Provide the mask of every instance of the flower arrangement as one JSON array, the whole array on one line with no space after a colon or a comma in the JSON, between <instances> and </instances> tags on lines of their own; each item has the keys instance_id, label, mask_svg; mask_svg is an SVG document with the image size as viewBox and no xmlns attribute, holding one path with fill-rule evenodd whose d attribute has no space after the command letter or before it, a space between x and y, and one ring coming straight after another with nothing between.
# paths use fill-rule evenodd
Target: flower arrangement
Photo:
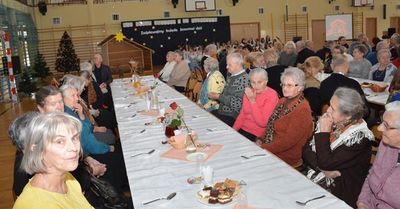
<instances>
[{"instance_id":1,"label":"flower arrangement","mask_svg":"<svg viewBox=\"0 0 400 209\"><path fill-rule=\"evenodd\" d=\"M169 127L170 131L172 128L172 131L177 129L182 126L185 128L186 128L187 133L190 133L190 131L184 119L184 111L175 101L168 106L175 112L176 117L173 118L167 127L168 128ZM191 134L188 134L189 137L193 145L195 145L194 139L193 138ZM166 130L166 135L170 135L168 134L167 133L167 129Z\"/></svg>"}]
</instances>

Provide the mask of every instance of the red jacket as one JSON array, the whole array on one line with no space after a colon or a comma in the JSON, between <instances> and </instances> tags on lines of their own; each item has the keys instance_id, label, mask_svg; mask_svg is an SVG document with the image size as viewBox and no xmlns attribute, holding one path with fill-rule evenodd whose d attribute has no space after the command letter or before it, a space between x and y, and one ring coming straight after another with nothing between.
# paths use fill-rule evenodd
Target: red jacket
<instances>
[{"instance_id":1,"label":"red jacket","mask_svg":"<svg viewBox=\"0 0 400 209\"><path fill-rule=\"evenodd\" d=\"M302 157L302 149L307 140L311 137L313 130L313 122L312 118L311 111L308 101L304 99L293 111L275 121L274 127L275 131L272 142L267 144L262 144L262 148L266 149L271 152L290 165L297 163ZM281 98L277 106L287 100L286 98ZM288 108L291 108L297 100L296 101L292 101Z\"/></svg>"},{"instance_id":2,"label":"red jacket","mask_svg":"<svg viewBox=\"0 0 400 209\"><path fill-rule=\"evenodd\" d=\"M243 96L243 102L241 110L237 118L233 127L236 131L237 130L241 129L258 137L262 136L263 134L269 118L275 108L275 107L279 100L276 91L271 88L267 87L261 94L257 94L255 103L251 103L248 99L246 95Z\"/></svg>"}]
</instances>

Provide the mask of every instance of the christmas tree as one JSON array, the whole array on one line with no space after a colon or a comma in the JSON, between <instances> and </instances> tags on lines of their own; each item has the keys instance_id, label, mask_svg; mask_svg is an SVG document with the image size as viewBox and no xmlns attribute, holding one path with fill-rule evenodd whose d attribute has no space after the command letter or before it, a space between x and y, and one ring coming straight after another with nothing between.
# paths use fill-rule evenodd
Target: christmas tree
<instances>
[{"instance_id":1,"label":"christmas tree","mask_svg":"<svg viewBox=\"0 0 400 209\"><path fill-rule=\"evenodd\" d=\"M60 41L59 46L57 53L56 63L55 64L55 68L57 71L67 73L73 71L79 71L79 65L80 63L79 58L77 58L71 38L66 31L65 31Z\"/></svg>"},{"instance_id":2,"label":"christmas tree","mask_svg":"<svg viewBox=\"0 0 400 209\"><path fill-rule=\"evenodd\" d=\"M35 61L35 63L33 69L35 73L34 76L43 79L50 75L49 67L47 67L47 64L45 60L44 59L43 55L38 52L37 53L37 57Z\"/></svg>"},{"instance_id":3,"label":"christmas tree","mask_svg":"<svg viewBox=\"0 0 400 209\"><path fill-rule=\"evenodd\" d=\"M36 85L32 78L32 73L31 73L29 68L26 68L22 74L21 79L18 85L18 89L19 91L24 93L28 95L29 95L37 90Z\"/></svg>"}]
</instances>

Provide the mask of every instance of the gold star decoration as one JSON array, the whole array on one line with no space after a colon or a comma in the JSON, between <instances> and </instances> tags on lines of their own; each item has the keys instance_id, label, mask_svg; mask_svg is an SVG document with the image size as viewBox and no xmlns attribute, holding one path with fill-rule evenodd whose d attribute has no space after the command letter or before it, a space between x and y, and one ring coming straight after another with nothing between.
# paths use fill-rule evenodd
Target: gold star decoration
<instances>
[{"instance_id":1,"label":"gold star decoration","mask_svg":"<svg viewBox=\"0 0 400 209\"><path fill-rule=\"evenodd\" d=\"M117 32L115 36L115 40L118 42L122 42L124 38L126 38L123 34L122 32Z\"/></svg>"}]
</instances>

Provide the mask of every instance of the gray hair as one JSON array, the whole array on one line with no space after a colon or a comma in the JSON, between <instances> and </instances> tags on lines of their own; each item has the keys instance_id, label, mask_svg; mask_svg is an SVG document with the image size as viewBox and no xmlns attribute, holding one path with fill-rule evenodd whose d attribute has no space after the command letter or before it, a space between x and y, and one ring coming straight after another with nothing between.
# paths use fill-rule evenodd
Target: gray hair
<instances>
[{"instance_id":1,"label":"gray hair","mask_svg":"<svg viewBox=\"0 0 400 209\"><path fill-rule=\"evenodd\" d=\"M376 47L376 51L378 52L382 49L389 49L389 44L388 43L384 41L381 41L377 43Z\"/></svg>"},{"instance_id":2,"label":"gray hair","mask_svg":"<svg viewBox=\"0 0 400 209\"><path fill-rule=\"evenodd\" d=\"M87 70L81 70L80 73L80 77L86 79L90 80L91 76L91 72Z\"/></svg>"},{"instance_id":3,"label":"gray hair","mask_svg":"<svg viewBox=\"0 0 400 209\"><path fill-rule=\"evenodd\" d=\"M296 84L301 87L301 90L304 90L305 84L305 74L303 71L296 67L290 67L285 69L280 78L281 82L283 82L284 78L285 78L289 77L293 79Z\"/></svg>"},{"instance_id":4,"label":"gray hair","mask_svg":"<svg viewBox=\"0 0 400 209\"><path fill-rule=\"evenodd\" d=\"M305 41L301 40L299 41L297 41L296 44L296 48L299 49L305 48L306 44Z\"/></svg>"},{"instance_id":5,"label":"gray hair","mask_svg":"<svg viewBox=\"0 0 400 209\"><path fill-rule=\"evenodd\" d=\"M82 62L84 63L80 63L80 70L83 71L83 70L88 71L91 73L92 73L92 71L93 67L91 63L87 62Z\"/></svg>"},{"instance_id":6,"label":"gray hair","mask_svg":"<svg viewBox=\"0 0 400 209\"><path fill-rule=\"evenodd\" d=\"M175 55L175 52L173 51L168 51L167 53L167 57L169 55Z\"/></svg>"},{"instance_id":7,"label":"gray hair","mask_svg":"<svg viewBox=\"0 0 400 209\"><path fill-rule=\"evenodd\" d=\"M217 59L211 57L207 58L204 62L204 69L208 72L212 71L219 70L219 64Z\"/></svg>"},{"instance_id":8,"label":"gray hair","mask_svg":"<svg viewBox=\"0 0 400 209\"><path fill-rule=\"evenodd\" d=\"M286 44L284 46L285 49L289 48L296 49L296 45L293 41L290 41L286 42Z\"/></svg>"},{"instance_id":9,"label":"gray hair","mask_svg":"<svg viewBox=\"0 0 400 209\"><path fill-rule=\"evenodd\" d=\"M26 135L26 140L24 150L24 155L21 163L21 167L26 173L31 174L46 172L47 168L44 162L43 155L46 150L47 146L51 144L56 137L60 130L66 130L71 133L77 132L79 136L82 129L81 122L77 119L65 113L59 112L55 112L51 113L47 113L41 114L36 117L32 120L27 128ZM80 156L82 153L82 149L79 152Z\"/></svg>"},{"instance_id":10,"label":"gray hair","mask_svg":"<svg viewBox=\"0 0 400 209\"><path fill-rule=\"evenodd\" d=\"M345 87L340 87L334 91L333 97L334 96L336 96L339 100L339 111L343 114L347 116L350 116L353 121L361 119L365 114L367 110L366 108L365 101L357 91L353 89Z\"/></svg>"},{"instance_id":11,"label":"gray hair","mask_svg":"<svg viewBox=\"0 0 400 209\"><path fill-rule=\"evenodd\" d=\"M255 74L259 75L258 74L262 75L264 80L267 82L268 82L268 74L266 70L261 68L255 68L251 70L249 74L249 77L252 78L252 76L257 75Z\"/></svg>"},{"instance_id":12,"label":"gray hair","mask_svg":"<svg viewBox=\"0 0 400 209\"><path fill-rule=\"evenodd\" d=\"M205 53L207 54L208 52L213 51L217 52L217 46L214 44L210 44L206 46L204 52Z\"/></svg>"},{"instance_id":13,"label":"gray hair","mask_svg":"<svg viewBox=\"0 0 400 209\"><path fill-rule=\"evenodd\" d=\"M235 53L231 53L227 56L227 60L232 60L232 62L242 65L244 63L244 59L242 55L240 53L234 52Z\"/></svg>"},{"instance_id":14,"label":"gray hair","mask_svg":"<svg viewBox=\"0 0 400 209\"><path fill-rule=\"evenodd\" d=\"M391 53L389 49L383 49L377 52L377 55L378 61L382 55L383 57L383 54L386 54L384 53L388 54L389 57L391 57Z\"/></svg>"},{"instance_id":15,"label":"gray hair","mask_svg":"<svg viewBox=\"0 0 400 209\"><path fill-rule=\"evenodd\" d=\"M24 150L24 144L26 140L27 136L26 131L27 133L27 128L32 120L40 114L39 112L31 111L28 112L15 119L10 125L8 129L8 133L13 143L17 148L20 152Z\"/></svg>"},{"instance_id":16,"label":"gray hair","mask_svg":"<svg viewBox=\"0 0 400 209\"><path fill-rule=\"evenodd\" d=\"M68 85L62 85L59 89L62 94L63 98L69 97L69 92L72 88L72 90L77 90L74 86Z\"/></svg>"},{"instance_id":17,"label":"gray hair","mask_svg":"<svg viewBox=\"0 0 400 209\"><path fill-rule=\"evenodd\" d=\"M74 88L79 92L82 92L85 86L85 84L84 80L80 77L75 75L68 74L63 77L63 81L62 85L68 85Z\"/></svg>"},{"instance_id":18,"label":"gray hair","mask_svg":"<svg viewBox=\"0 0 400 209\"><path fill-rule=\"evenodd\" d=\"M385 113L390 112L395 112L397 116L395 123L395 127L398 128L400 128L400 101L396 101L389 103L385 105L385 109L386 109Z\"/></svg>"},{"instance_id":19,"label":"gray hair","mask_svg":"<svg viewBox=\"0 0 400 209\"><path fill-rule=\"evenodd\" d=\"M389 38L395 42L395 44L400 44L400 35L397 33L395 33Z\"/></svg>"},{"instance_id":20,"label":"gray hair","mask_svg":"<svg viewBox=\"0 0 400 209\"><path fill-rule=\"evenodd\" d=\"M345 55L341 54L334 56L331 63L333 69L333 71L335 67L345 65L343 64L347 64L349 63L347 57Z\"/></svg>"}]
</instances>

